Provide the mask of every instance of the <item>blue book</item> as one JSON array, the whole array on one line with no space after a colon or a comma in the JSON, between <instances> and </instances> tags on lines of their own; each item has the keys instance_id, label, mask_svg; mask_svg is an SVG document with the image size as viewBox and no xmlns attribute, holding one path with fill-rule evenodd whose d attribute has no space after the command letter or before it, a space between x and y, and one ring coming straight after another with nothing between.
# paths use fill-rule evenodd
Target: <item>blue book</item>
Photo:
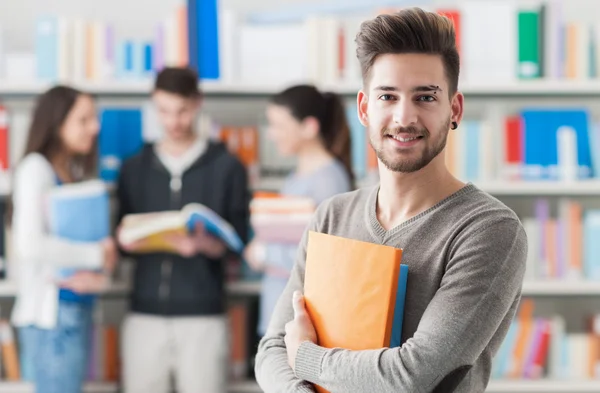
<instances>
[{"instance_id":1,"label":"blue book","mask_svg":"<svg viewBox=\"0 0 600 393\"><path fill-rule=\"evenodd\" d=\"M48 197L49 203L49 227L51 235L74 242L98 242L110 236L110 201L107 189L103 182L99 180L91 180L84 182L60 185L51 190ZM89 301L93 300L93 295L79 295L63 289L60 294L61 299L70 300ZM67 278L80 269L58 269L56 278Z\"/></svg>"},{"instance_id":2,"label":"blue book","mask_svg":"<svg viewBox=\"0 0 600 393\"><path fill-rule=\"evenodd\" d=\"M408 265L400 264L400 271L398 277L398 288L396 294L396 304L395 304L391 338L390 343L390 347L400 347L402 344L402 332L404 309L408 275Z\"/></svg>"},{"instance_id":3,"label":"blue book","mask_svg":"<svg viewBox=\"0 0 600 393\"><path fill-rule=\"evenodd\" d=\"M35 50L37 73L38 78L45 81L56 81L58 77L58 21L56 17L52 16L43 16L37 19L35 38Z\"/></svg>"},{"instance_id":4,"label":"blue book","mask_svg":"<svg viewBox=\"0 0 600 393\"><path fill-rule=\"evenodd\" d=\"M188 0L187 2L188 14L188 51L189 67L193 69L198 69L198 19L197 5L199 0Z\"/></svg>"},{"instance_id":5,"label":"blue book","mask_svg":"<svg viewBox=\"0 0 600 393\"><path fill-rule=\"evenodd\" d=\"M196 6L197 24L198 33L197 37L198 53L198 74L200 79L219 79L220 75L219 40L218 32L219 28L218 23L218 0L202 0L197 2Z\"/></svg>"},{"instance_id":6,"label":"blue book","mask_svg":"<svg viewBox=\"0 0 600 393\"><path fill-rule=\"evenodd\" d=\"M352 166L357 179L363 179L367 174L367 148L368 140L365 128L359 120L357 112L357 106L355 105L349 105L346 110L346 114L348 122L350 128L351 140Z\"/></svg>"},{"instance_id":7,"label":"blue book","mask_svg":"<svg viewBox=\"0 0 600 393\"><path fill-rule=\"evenodd\" d=\"M99 136L99 161L100 177L108 183L112 183L116 181L123 161L135 154L140 150L143 145L142 122L142 111L138 108L116 108L104 107L101 112L101 128Z\"/></svg>"},{"instance_id":8,"label":"blue book","mask_svg":"<svg viewBox=\"0 0 600 393\"><path fill-rule=\"evenodd\" d=\"M559 179L557 133L560 127L567 126L575 130L577 143L578 171L578 178L589 178L592 173L592 166L589 139L589 115L586 109L571 108L567 109L553 108L532 108L522 111L525 137L524 144L524 156L526 176L528 180L545 179L555 180Z\"/></svg>"}]
</instances>

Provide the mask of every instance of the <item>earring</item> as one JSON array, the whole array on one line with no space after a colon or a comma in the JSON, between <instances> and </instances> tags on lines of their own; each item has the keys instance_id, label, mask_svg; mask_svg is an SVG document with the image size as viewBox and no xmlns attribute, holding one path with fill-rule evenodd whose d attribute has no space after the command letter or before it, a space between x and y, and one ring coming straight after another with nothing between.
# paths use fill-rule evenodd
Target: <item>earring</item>
<instances>
[{"instance_id":1,"label":"earring","mask_svg":"<svg viewBox=\"0 0 600 393\"><path fill-rule=\"evenodd\" d=\"M452 124L452 130L454 130L458 128L458 123L455 121L453 121Z\"/></svg>"}]
</instances>

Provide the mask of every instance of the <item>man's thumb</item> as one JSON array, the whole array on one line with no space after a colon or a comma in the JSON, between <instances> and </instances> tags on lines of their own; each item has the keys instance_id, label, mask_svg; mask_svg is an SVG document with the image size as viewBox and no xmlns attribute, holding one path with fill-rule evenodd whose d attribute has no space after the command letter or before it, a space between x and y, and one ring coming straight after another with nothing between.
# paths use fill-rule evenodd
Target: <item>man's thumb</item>
<instances>
[{"instance_id":1,"label":"man's thumb","mask_svg":"<svg viewBox=\"0 0 600 393\"><path fill-rule=\"evenodd\" d=\"M301 292L297 290L293 294L293 301L294 316L297 317L304 314L305 313L305 309L304 298Z\"/></svg>"}]
</instances>

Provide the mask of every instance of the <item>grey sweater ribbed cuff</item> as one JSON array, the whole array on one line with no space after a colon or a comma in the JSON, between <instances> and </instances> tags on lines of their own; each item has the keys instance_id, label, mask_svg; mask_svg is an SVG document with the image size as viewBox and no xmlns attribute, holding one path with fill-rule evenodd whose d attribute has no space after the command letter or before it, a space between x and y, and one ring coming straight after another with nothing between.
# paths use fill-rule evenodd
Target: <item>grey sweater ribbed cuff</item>
<instances>
[{"instance_id":1,"label":"grey sweater ribbed cuff","mask_svg":"<svg viewBox=\"0 0 600 393\"><path fill-rule=\"evenodd\" d=\"M314 383L318 383L319 381L321 369L321 365L323 358L327 352L327 349L320 347L312 342L306 341L301 344L298 350L295 361L295 372L297 377L303 380Z\"/></svg>"}]
</instances>

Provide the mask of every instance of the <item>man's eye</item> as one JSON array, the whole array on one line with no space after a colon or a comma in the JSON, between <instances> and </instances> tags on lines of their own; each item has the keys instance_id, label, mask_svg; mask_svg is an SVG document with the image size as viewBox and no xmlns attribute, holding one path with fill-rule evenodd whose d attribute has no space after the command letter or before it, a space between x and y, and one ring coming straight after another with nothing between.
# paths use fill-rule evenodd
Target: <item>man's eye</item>
<instances>
[{"instance_id":1,"label":"man's eye","mask_svg":"<svg viewBox=\"0 0 600 393\"><path fill-rule=\"evenodd\" d=\"M430 95L422 95L424 96L419 96L417 99L417 101L430 102L431 102L435 101L435 97Z\"/></svg>"},{"instance_id":2,"label":"man's eye","mask_svg":"<svg viewBox=\"0 0 600 393\"><path fill-rule=\"evenodd\" d=\"M380 98L381 100L386 101L394 99L394 97L393 96L388 94L383 94L385 95L381 95Z\"/></svg>"}]
</instances>

